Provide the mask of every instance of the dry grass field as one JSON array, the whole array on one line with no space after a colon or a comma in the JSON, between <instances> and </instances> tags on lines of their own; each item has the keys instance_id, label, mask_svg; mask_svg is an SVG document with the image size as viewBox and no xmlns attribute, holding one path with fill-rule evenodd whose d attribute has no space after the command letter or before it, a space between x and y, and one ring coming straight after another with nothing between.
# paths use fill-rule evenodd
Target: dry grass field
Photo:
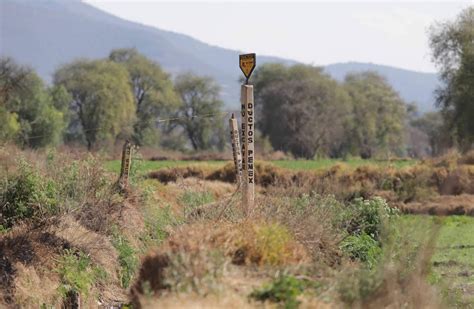
<instances>
[{"instance_id":1,"label":"dry grass field","mask_svg":"<svg viewBox=\"0 0 474 309\"><path fill-rule=\"evenodd\" d=\"M0 294L4 307L52 308L79 302L86 308L117 306L139 308L243 308L266 307L306 308L383 307L434 308L474 306L474 286L472 280L474 236L473 206L474 170L472 155L462 156L455 154L424 162L355 164L338 162L316 168L317 163L261 162L257 165L257 206L249 216L243 215L232 165L227 162L152 161L135 160L128 190L117 189L116 163L96 155L66 152L26 152L11 148L0 150L1 179Z\"/></svg>"}]
</instances>

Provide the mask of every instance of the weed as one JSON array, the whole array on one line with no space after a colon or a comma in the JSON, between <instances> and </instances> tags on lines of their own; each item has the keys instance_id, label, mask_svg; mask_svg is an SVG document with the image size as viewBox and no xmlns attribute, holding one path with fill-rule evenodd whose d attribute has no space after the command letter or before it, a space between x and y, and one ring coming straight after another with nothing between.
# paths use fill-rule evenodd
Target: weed
<instances>
[{"instance_id":1,"label":"weed","mask_svg":"<svg viewBox=\"0 0 474 309\"><path fill-rule=\"evenodd\" d=\"M186 217L191 214L194 210L200 206L210 203L214 201L214 196L209 192L202 192L186 191L179 199L179 200L184 206L184 216Z\"/></svg>"},{"instance_id":2,"label":"weed","mask_svg":"<svg viewBox=\"0 0 474 309\"><path fill-rule=\"evenodd\" d=\"M143 214L146 230L146 234L143 239L144 242L150 242L156 245L161 243L168 235L170 228L177 226L182 223L182 219L177 217L173 212L170 205L158 205L159 201L155 199L153 194L156 187L146 183L142 192L143 206Z\"/></svg>"},{"instance_id":3,"label":"weed","mask_svg":"<svg viewBox=\"0 0 474 309\"><path fill-rule=\"evenodd\" d=\"M147 231L147 239L159 245L168 235L170 228L181 224L181 220L174 215L171 209L171 206L167 205L168 206L161 206L149 207L145 211L145 223Z\"/></svg>"},{"instance_id":4,"label":"weed","mask_svg":"<svg viewBox=\"0 0 474 309\"><path fill-rule=\"evenodd\" d=\"M57 273L60 275L61 283L59 290L60 295L64 298L72 292L88 296L92 288L96 283L105 281L107 276L106 272L98 266L93 265L89 257L84 253L80 251L76 252L72 250L67 249L58 261Z\"/></svg>"},{"instance_id":5,"label":"weed","mask_svg":"<svg viewBox=\"0 0 474 309\"><path fill-rule=\"evenodd\" d=\"M1 189L2 193L1 204L2 204L1 217L2 225L8 228L23 220L30 219L42 219L46 214L56 212L58 190L55 183L49 179L45 179L29 164L25 160L20 160L17 174L7 179Z\"/></svg>"},{"instance_id":6,"label":"weed","mask_svg":"<svg viewBox=\"0 0 474 309\"><path fill-rule=\"evenodd\" d=\"M365 234L378 241L381 235L384 223L387 223L387 220L398 216L398 209L389 207L384 199L376 197L370 200L365 200L361 198L356 199L351 203L349 211L344 214L348 217L351 217L348 228L349 235L360 235Z\"/></svg>"},{"instance_id":7,"label":"weed","mask_svg":"<svg viewBox=\"0 0 474 309\"><path fill-rule=\"evenodd\" d=\"M266 224L256 227L255 232L255 249L261 257L261 263L265 264L274 265L280 264L286 259L286 255L288 255L287 248L288 244L292 239L292 238L287 228L277 223L269 223L271 224Z\"/></svg>"},{"instance_id":8,"label":"weed","mask_svg":"<svg viewBox=\"0 0 474 309\"><path fill-rule=\"evenodd\" d=\"M254 291L248 296L260 301L265 301L280 302L284 303L284 308L297 308L300 302L297 299L298 296L302 294L307 284L303 281L291 276L282 275L273 282L264 286L260 289Z\"/></svg>"},{"instance_id":9,"label":"weed","mask_svg":"<svg viewBox=\"0 0 474 309\"><path fill-rule=\"evenodd\" d=\"M139 266L139 262L136 250L132 247L127 239L122 235L118 231L117 227L112 229L112 243L118 253L118 257L121 268L119 272L119 276L122 287L128 288Z\"/></svg>"},{"instance_id":10,"label":"weed","mask_svg":"<svg viewBox=\"0 0 474 309\"><path fill-rule=\"evenodd\" d=\"M355 302L368 297L375 292L381 283L381 278L378 276L377 271L366 268L356 269L349 270L345 273L343 278L339 282L337 288L340 297L342 301L351 305Z\"/></svg>"},{"instance_id":11,"label":"weed","mask_svg":"<svg viewBox=\"0 0 474 309\"><path fill-rule=\"evenodd\" d=\"M176 292L195 292L201 295L207 294L220 288L219 279L223 275L225 264L225 257L221 251L217 250L204 250L197 252L178 252L174 253L169 256L169 265L165 270L165 284L172 290Z\"/></svg>"},{"instance_id":12,"label":"weed","mask_svg":"<svg viewBox=\"0 0 474 309\"><path fill-rule=\"evenodd\" d=\"M341 244L340 248L345 252L353 259L361 261L365 263L369 269L373 268L376 265L380 258L382 253L382 250L378 242L367 234L364 233L360 235L352 235L346 238Z\"/></svg>"}]
</instances>

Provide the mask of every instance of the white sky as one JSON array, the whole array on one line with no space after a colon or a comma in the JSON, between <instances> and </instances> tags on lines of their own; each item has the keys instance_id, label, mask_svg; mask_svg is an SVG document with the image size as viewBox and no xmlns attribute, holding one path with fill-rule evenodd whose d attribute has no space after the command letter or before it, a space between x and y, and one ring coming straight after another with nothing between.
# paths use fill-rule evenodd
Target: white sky
<instances>
[{"instance_id":1,"label":"white sky","mask_svg":"<svg viewBox=\"0 0 474 309\"><path fill-rule=\"evenodd\" d=\"M474 4L474 0L468 1L420 2L409 1L347 2L334 1L330 2L261 1L219 2L179 1L169 2L158 0L83 0L101 9L125 19L189 35L210 44L242 51L283 57L317 65L351 61L366 62L389 65L423 72L435 72L435 67L431 62L427 36L429 26L435 22L454 18L463 8Z\"/></svg>"}]
</instances>

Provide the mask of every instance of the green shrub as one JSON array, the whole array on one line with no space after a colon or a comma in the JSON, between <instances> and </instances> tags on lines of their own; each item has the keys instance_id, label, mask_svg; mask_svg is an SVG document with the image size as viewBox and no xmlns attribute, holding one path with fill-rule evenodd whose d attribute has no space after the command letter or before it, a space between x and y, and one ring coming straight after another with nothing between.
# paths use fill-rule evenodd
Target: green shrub
<instances>
[{"instance_id":1,"label":"green shrub","mask_svg":"<svg viewBox=\"0 0 474 309\"><path fill-rule=\"evenodd\" d=\"M389 207L385 200L376 197L370 200L355 199L349 206L343 215L347 218L344 222L348 223L346 229L349 235L340 243L340 249L347 253L351 259L358 260L364 263L370 269L376 265L382 256L382 233L391 229L389 221L398 216L399 210Z\"/></svg>"},{"instance_id":2,"label":"green shrub","mask_svg":"<svg viewBox=\"0 0 474 309\"><path fill-rule=\"evenodd\" d=\"M306 286L305 282L296 278L292 276L281 276L273 282L264 286L260 289L253 291L249 296L257 300L262 301L283 302L285 308L297 308L300 302L297 299L298 296L302 294Z\"/></svg>"},{"instance_id":3,"label":"green shrub","mask_svg":"<svg viewBox=\"0 0 474 309\"><path fill-rule=\"evenodd\" d=\"M73 250L65 250L64 254L61 257L58 262L58 265L56 270L61 279L61 284L59 288L59 292L64 299L70 292L73 292L88 296L92 288L96 283L105 281L107 276L106 271L97 266L93 265L89 257L84 253L80 251L77 252Z\"/></svg>"},{"instance_id":4,"label":"green shrub","mask_svg":"<svg viewBox=\"0 0 474 309\"><path fill-rule=\"evenodd\" d=\"M378 241L381 235L384 223L391 218L398 216L399 211L397 209L389 207L385 200L375 196L372 200L365 200L361 198L355 199L350 206L346 216L350 217L348 226L346 227L350 235L359 235L366 234Z\"/></svg>"},{"instance_id":5,"label":"green shrub","mask_svg":"<svg viewBox=\"0 0 474 309\"><path fill-rule=\"evenodd\" d=\"M364 262L368 268L372 268L376 265L380 258L382 253L382 250L379 243L375 239L364 233L360 235L352 235L346 238L341 244L340 248L345 252L352 258Z\"/></svg>"},{"instance_id":6,"label":"green shrub","mask_svg":"<svg viewBox=\"0 0 474 309\"><path fill-rule=\"evenodd\" d=\"M21 159L19 163L19 168L16 174L10 177L6 178L1 189L1 224L8 228L20 221L27 219L41 219L47 214L55 213L57 210L57 201L58 191L57 184L52 180L39 174L33 167Z\"/></svg>"},{"instance_id":7,"label":"green shrub","mask_svg":"<svg viewBox=\"0 0 474 309\"><path fill-rule=\"evenodd\" d=\"M40 221L46 218L83 207L84 209L92 205L95 209L100 205L110 203L111 183L102 167L100 162L91 156L85 160L70 161L67 157L57 156L50 152L45 161L45 168L41 168L41 164L34 166L21 158L17 162L17 169L14 173L3 178L0 184L0 224L9 229L18 222L27 220Z\"/></svg>"}]
</instances>

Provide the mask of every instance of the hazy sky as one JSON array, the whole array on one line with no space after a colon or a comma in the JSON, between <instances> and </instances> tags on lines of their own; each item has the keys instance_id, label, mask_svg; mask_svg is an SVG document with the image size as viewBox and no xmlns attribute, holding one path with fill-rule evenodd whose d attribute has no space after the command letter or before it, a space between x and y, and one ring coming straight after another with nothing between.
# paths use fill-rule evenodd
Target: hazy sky
<instances>
[{"instance_id":1,"label":"hazy sky","mask_svg":"<svg viewBox=\"0 0 474 309\"><path fill-rule=\"evenodd\" d=\"M429 26L435 22L453 18L473 1L417 2L410 1L346 2L335 1L329 2L259 1L223 2L176 1L170 2L158 0L137 1L127 0L84 0L89 3L108 12L126 19L189 35L210 44L242 51L284 57L317 65L351 61L368 62L395 66L418 71L435 72L435 67L431 62L427 36Z\"/></svg>"}]
</instances>

